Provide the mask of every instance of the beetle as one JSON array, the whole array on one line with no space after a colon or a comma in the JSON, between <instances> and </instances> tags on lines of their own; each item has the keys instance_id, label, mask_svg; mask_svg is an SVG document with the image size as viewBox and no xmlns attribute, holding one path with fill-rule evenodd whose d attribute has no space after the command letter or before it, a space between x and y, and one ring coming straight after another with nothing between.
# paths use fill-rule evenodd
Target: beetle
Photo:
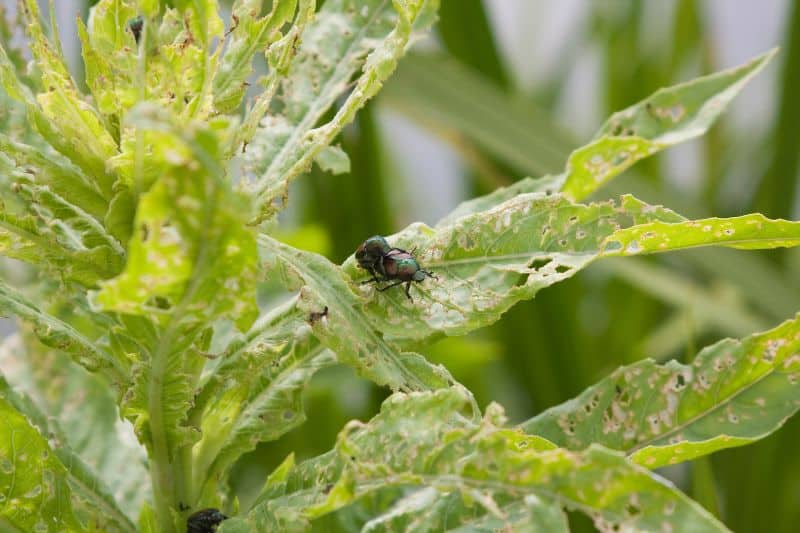
<instances>
[{"instance_id":1,"label":"beetle","mask_svg":"<svg viewBox=\"0 0 800 533\"><path fill-rule=\"evenodd\" d=\"M411 300L410 290L411 282L421 282L428 277L437 278L432 272L422 269L413 254L405 250L390 246L384 237L376 235L365 240L358 248L355 255L359 266L369 272L372 277L362 283L390 281L396 282L378 289L382 292L400 284L406 283L405 295Z\"/></svg>"},{"instance_id":2,"label":"beetle","mask_svg":"<svg viewBox=\"0 0 800 533\"><path fill-rule=\"evenodd\" d=\"M206 508L198 511L189 516L187 520L187 533L212 533L216 531L218 525L228 517L215 508Z\"/></svg>"},{"instance_id":3,"label":"beetle","mask_svg":"<svg viewBox=\"0 0 800 533\"><path fill-rule=\"evenodd\" d=\"M368 271L371 275L372 279L367 281L380 281L378 274L383 275L381 263L385 255L389 253L392 249L384 237L376 235L369 238L362 243L356 251L355 256L360 267Z\"/></svg>"},{"instance_id":4,"label":"beetle","mask_svg":"<svg viewBox=\"0 0 800 533\"><path fill-rule=\"evenodd\" d=\"M133 35L134 38L137 45L139 44L144 23L144 19L141 15L128 20L128 27Z\"/></svg>"},{"instance_id":5,"label":"beetle","mask_svg":"<svg viewBox=\"0 0 800 533\"><path fill-rule=\"evenodd\" d=\"M377 290L382 292L401 284L406 283L405 293L408 299L412 300L410 293L411 282L421 282L428 277L439 279L432 272L422 269L418 262L412 254L404 250L393 248L383 258L381 262L382 272L384 277L383 281L388 281L397 280L393 283Z\"/></svg>"}]
</instances>

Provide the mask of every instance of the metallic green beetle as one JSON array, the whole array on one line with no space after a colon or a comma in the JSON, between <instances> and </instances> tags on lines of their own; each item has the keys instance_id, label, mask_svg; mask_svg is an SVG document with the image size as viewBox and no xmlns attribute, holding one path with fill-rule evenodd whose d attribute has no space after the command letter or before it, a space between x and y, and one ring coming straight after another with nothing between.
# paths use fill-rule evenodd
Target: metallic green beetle
<instances>
[{"instance_id":1,"label":"metallic green beetle","mask_svg":"<svg viewBox=\"0 0 800 533\"><path fill-rule=\"evenodd\" d=\"M380 281L379 275L385 278L385 274L382 271L382 267L381 263L384 256L392 250L385 238L381 236L372 236L363 242L356 251L356 259L360 267L368 271L372 276L371 280Z\"/></svg>"},{"instance_id":2,"label":"metallic green beetle","mask_svg":"<svg viewBox=\"0 0 800 533\"><path fill-rule=\"evenodd\" d=\"M360 267L368 271L373 277L362 283L389 281L395 282L377 290L384 291L392 287L405 283L406 287L405 292L406 296L411 299L410 290L411 282L421 282L428 277L437 278L434 274L422 268L412 254L399 248L391 248L387 241L382 236L373 236L366 240L356 251L356 258Z\"/></svg>"}]
</instances>

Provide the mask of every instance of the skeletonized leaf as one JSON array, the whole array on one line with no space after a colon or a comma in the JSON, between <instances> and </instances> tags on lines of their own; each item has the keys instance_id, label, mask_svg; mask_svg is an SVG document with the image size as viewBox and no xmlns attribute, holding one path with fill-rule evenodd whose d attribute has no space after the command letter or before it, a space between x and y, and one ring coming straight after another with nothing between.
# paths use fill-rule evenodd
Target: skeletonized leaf
<instances>
[{"instance_id":1,"label":"skeletonized leaf","mask_svg":"<svg viewBox=\"0 0 800 533\"><path fill-rule=\"evenodd\" d=\"M78 532L84 530L72 511L71 493L67 479L67 470L50 448L47 441L23 414L19 412L6 396L5 381L0 389L0 418L4 422L0 426L0 493L3 497L0 501L0 529L11 531L33 531L37 530Z\"/></svg>"},{"instance_id":2,"label":"skeletonized leaf","mask_svg":"<svg viewBox=\"0 0 800 533\"><path fill-rule=\"evenodd\" d=\"M219 366L200 390L189 418L201 420L202 437L193 449L195 479L193 484L196 492L207 491L209 500L215 495L221 478L241 455L254 449L258 443L277 439L305 421L302 393L311 377L319 370L335 363L335 356L313 337L306 321L306 313L297 309L294 302L290 302L291 311L280 308L259 320L242 342L231 345Z\"/></svg>"},{"instance_id":3,"label":"skeletonized leaf","mask_svg":"<svg viewBox=\"0 0 800 533\"><path fill-rule=\"evenodd\" d=\"M691 364L683 365L674 361L661 366L647 360L619 369L575 399L553 408L522 424L526 432L542 436L571 449L582 449L594 443L625 452L635 461L650 468L686 461L722 449L751 443L777 430L798 408L800 373L800 315L772 330L739 340L727 339L702 350Z\"/></svg>"},{"instance_id":4,"label":"skeletonized leaf","mask_svg":"<svg viewBox=\"0 0 800 533\"><path fill-rule=\"evenodd\" d=\"M80 39L86 74L86 82L100 111L106 115L117 114L121 115L123 111L133 106L139 96L138 85L144 80L137 80L138 73L137 44L133 34L128 28L128 24L138 13L134 2L127 0L102 0L91 8L87 28L79 17L77 23L78 35ZM142 24L149 24L148 20Z\"/></svg>"},{"instance_id":5,"label":"skeletonized leaf","mask_svg":"<svg viewBox=\"0 0 800 533\"><path fill-rule=\"evenodd\" d=\"M368 316L377 330L390 340L423 340L437 334L463 334L492 323L518 301L532 298L541 289L568 278L598 258L620 254L621 242L630 233L637 235L639 228L647 228L647 237L659 246L646 247L642 253L685 248L687 241L696 246L735 244L724 231L704 231L705 224L690 221L663 207L648 205L626 194L619 201L584 204L574 203L562 195L537 192L517 195L485 211L459 217L449 225L430 228L422 224L414 224L389 239L390 245L415 252L420 265L437 276L415 284L411 289L414 300L410 302L399 289L381 293L366 285L361 285L361 293L367 300ZM800 241L800 222L775 221L758 218L762 233L748 229L751 239L745 243L748 247L768 248L793 245ZM750 228L751 216L717 220L720 228ZM349 259L343 267L356 282L368 276ZM670 236L678 233L681 237L670 240Z\"/></svg>"},{"instance_id":6,"label":"skeletonized leaf","mask_svg":"<svg viewBox=\"0 0 800 533\"><path fill-rule=\"evenodd\" d=\"M209 318L229 313L241 328L247 328L258 314L254 299L257 256L254 232L245 226L250 210L248 199L233 190L223 173L221 161L232 126L222 118L210 126L197 123L181 132L171 118L148 106L129 114L133 123L143 130L155 130L161 134L162 143L158 148L165 172L139 202L125 270L117 277L102 284L94 300L102 309L147 316L166 322L177 314L183 320L200 317Z\"/></svg>"},{"instance_id":7,"label":"skeletonized leaf","mask_svg":"<svg viewBox=\"0 0 800 533\"><path fill-rule=\"evenodd\" d=\"M668 250L677 250L713 244L742 249L765 249L781 247L792 247L800 245L800 221L772 220L758 213L725 219L711 218L680 222L666 222L658 221L642 224L617 231L609 237L605 246L605 255L610 256L616 255L627 256L643 253L653 253Z\"/></svg>"},{"instance_id":8,"label":"skeletonized leaf","mask_svg":"<svg viewBox=\"0 0 800 533\"><path fill-rule=\"evenodd\" d=\"M657 91L645 100L619 112L614 113L600 129L591 143L573 152L568 161L562 192L569 197L578 200L583 199L639 160L649 156L677 143L683 142L704 134L741 90L777 53L776 48L740 66Z\"/></svg>"},{"instance_id":9,"label":"skeletonized leaf","mask_svg":"<svg viewBox=\"0 0 800 533\"><path fill-rule=\"evenodd\" d=\"M491 208L517 194L539 192L555 192L561 190L569 199L582 200L638 161L671 146L702 135L715 121L741 89L769 62L776 52L773 50L741 66L657 91L646 99L622 111L615 113L601 128L590 143L574 151L569 159L565 173L538 179L526 178L510 186L462 203L450 214L438 223L437 227L451 224L461 217Z\"/></svg>"},{"instance_id":10,"label":"skeletonized leaf","mask_svg":"<svg viewBox=\"0 0 800 533\"><path fill-rule=\"evenodd\" d=\"M0 375L0 402L6 401L24 417L30 425L42 435L47 435L49 440L48 454L52 453L64 471L64 478L72 491L69 504L77 519L85 524L90 523L97 528L108 531L134 532L135 528L130 520L120 509L105 485L64 440L60 427L51 421L26 397L14 391ZM64 513L63 517L59 516L49 523L45 522L48 526L58 520L68 519L72 513Z\"/></svg>"},{"instance_id":11,"label":"skeletonized leaf","mask_svg":"<svg viewBox=\"0 0 800 533\"><path fill-rule=\"evenodd\" d=\"M379 332L374 330L362 308L361 300L350 289L347 276L335 265L319 255L298 250L261 235L258 241L265 259L271 265L268 270L278 269L287 280L290 287L299 281L302 285L298 305L299 309L319 319L309 319L315 336L325 345L336 353L340 361L351 365L359 372L381 385L389 385L392 389L419 390L442 387L452 383L452 379L443 367L430 364L419 354L399 351L388 345Z\"/></svg>"},{"instance_id":12,"label":"skeletonized leaf","mask_svg":"<svg viewBox=\"0 0 800 533\"><path fill-rule=\"evenodd\" d=\"M319 151L331 143L344 126L351 121L356 112L376 93L385 79L392 73L414 32L426 29L432 22L439 3L435 0L410 0L402 2L390 2L386 0L332 0L326 2L303 34L301 45L283 82L284 109L282 114L266 116L248 148L245 157L250 172L256 176L254 187L261 207L267 215L274 213L277 206L273 204L284 199L289 182L295 177L308 169ZM332 120L320 126L319 122L336 100L350 89L349 83L358 70L362 71L350 93Z\"/></svg>"},{"instance_id":13,"label":"skeletonized leaf","mask_svg":"<svg viewBox=\"0 0 800 533\"><path fill-rule=\"evenodd\" d=\"M485 522L506 525L501 508L514 502L552 501L590 515L600 529L617 530L680 530L725 531L724 527L706 511L663 480L619 454L596 445L580 453L556 448L550 443L503 427L504 415L497 405L490 406L483 420L470 420L460 413L468 409L471 400L463 389L451 388L431 392L393 395L383 405L380 413L368 423L351 422L340 434L334 451L295 466L281 483L277 483L263 495L264 499L243 519L232 519L223 523L220 533L259 531L267 527L294 527L342 508L367 495L398 487L434 488L441 499L458 492L475 511L466 516L473 526L476 514L484 514Z\"/></svg>"},{"instance_id":14,"label":"skeletonized leaf","mask_svg":"<svg viewBox=\"0 0 800 533\"><path fill-rule=\"evenodd\" d=\"M106 352L70 325L42 311L38 306L21 294L0 282L0 308L2 312L10 314L32 325L34 333L40 341L46 345L68 353L79 364L91 372L100 370L108 374L114 384L120 386L123 382L123 377L126 373L126 362L121 360Z\"/></svg>"},{"instance_id":15,"label":"skeletonized leaf","mask_svg":"<svg viewBox=\"0 0 800 533\"><path fill-rule=\"evenodd\" d=\"M32 146L12 139L4 134L0 134L0 151L14 160L18 170L25 173L28 180L40 185L49 187L52 191L68 202L87 212L100 221L108 209L108 203L94 183L77 167L62 155L52 149Z\"/></svg>"},{"instance_id":16,"label":"skeletonized leaf","mask_svg":"<svg viewBox=\"0 0 800 533\"><path fill-rule=\"evenodd\" d=\"M21 335L17 334L6 338L0 348L0 363L9 382L15 390L26 393L34 399L47 415L47 423L52 427L55 423L65 437L59 437L61 446L54 451L61 456L62 452L73 452L80 460L68 454L61 458L71 475L70 484L78 494L88 490L91 495L84 498L90 503L98 498L90 493L102 494L107 484L109 493L116 495L116 503L126 516L135 516L150 489L144 450L136 441L129 425L120 420L114 394L99 376L90 374L73 364L63 352L50 349L35 341L26 327ZM76 467L84 462L91 475L86 481L71 478L82 471ZM108 517L119 512L107 508L101 512ZM108 503L98 502L95 507L108 507ZM117 516L116 522L125 522Z\"/></svg>"},{"instance_id":17,"label":"skeletonized leaf","mask_svg":"<svg viewBox=\"0 0 800 533\"><path fill-rule=\"evenodd\" d=\"M42 135L59 151L76 164L88 175L92 177L105 198L109 198L115 177L106 171L105 161L117 153L117 145L96 111L83 100L68 72L59 50L52 45L46 37L41 26L38 5L34 0L25 0L19 3L26 20L31 50L42 74L42 83L45 90L36 96L41 113L33 113L32 119Z\"/></svg>"},{"instance_id":18,"label":"skeletonized leaf","mask_svg":"<svg viewBox=\"0 0 800 533\"><path fill-rule=\"evenodd\" d=\"M563 181L563 176L547 176L540 178L524 178L507 187L501 187L486 195L467 200L458 205L455 209L437 223L435 227L439 228L449 226L456 222L460 218L486 211L519 195L530 193L538 193L551 194L559 190Z\"/></svg>"},{"instance_id":19,"label":"skeletonized leaf","mask_svg":"<svg viewBox=\"0 0 800 533\"><path fill-rule=\"evenodd\" d=\"M297 5L297 0L281 0L273 3L271 12L263 18L259 16L262 1L244 0L237 0L232 9L233 27L229 30L230 39L215 76L213 84L214 96L214 106L218 112L226 113L235 110L241 102L247 88L246 81L253 69L252 63L256 54L264 52L268 46L282 36L280 32L281 27L292 19Z\"/></svg>"}]
</instances>

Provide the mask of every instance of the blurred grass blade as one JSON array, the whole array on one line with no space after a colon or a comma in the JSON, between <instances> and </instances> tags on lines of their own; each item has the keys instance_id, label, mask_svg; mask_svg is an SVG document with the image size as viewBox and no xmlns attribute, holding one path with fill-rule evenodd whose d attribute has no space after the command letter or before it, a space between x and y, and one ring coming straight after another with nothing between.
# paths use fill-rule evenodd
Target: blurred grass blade
<instances>
[{"instance_id":1,"label":"blurred grass blade","mask_svg":"<svg viewBox=\"0 0 800 533\"><path fill-rule=\"evenodd\" d=\"M560 128L553 124L547 115L521 97L510 96L499 87L473 71L444 56L436 55L411 54L399 64L396 75L389 81L381 94L381 101L458 143L458 139L462 137L505 163L523 175L541 175L559 170L574 144Z\"/></svg>"},{"instance_id":2,"label":"blurred grass blade","mask_svg":"<svg viewBox=\"0 0 800 533\"><path fill-rule=\"evenodd\" d=\"M644 292L648 293L662 301L691 312L693 318L717 327L726 334L739 336L768 328L769 323L759 315L751 311L737 298L738 293L725 292L721 287L708 289L663 266L641 259L628 258L624 259L612 259L598 263L595 268L609 271Z\"/></svg>"},{"instance_id":3,"label":"blurred grass blade","mask_svg":"<svg viewBox=\"0 0 800 533\"><path fill-rule=\"evenodd\" d=\"M800 315L769 331L738 340L726 339L702 350L690 365L683 365L674 361L659 366L650 359L620 368L576 398L543 413L521 425L526 432L544 437L559 445L578 450L597 443L629 454L634 461L650 468L683 462L722 449L752 443L772 433L800 408L797 386L800 382Z\"/></svg>"},{"instance_id":4,"label":"blurred grass blade","mask_svg":"<svg viewBox=\"0 0 800 533\"><path fill-rule=\"evenodd\" d=\"M483 0L442 0L440 11L440 19L436 28L450 56L471 67L475 73L503 88L509 88L510 80L497 47L496 42Z\"/></svg>"},{"instance_id":5,"label":"blurred grass blade","mask_svg":"<svg viewBox=\"0 0 800 533\"><path fill-rule=\"evenodd\" d=\"M800 2L795 1L786 6L789 13L786 22L786 34L784 38L788 44L783 61L780 84L780 100L776 109L773 135L767 147L773 151L769 166L761 181L757 194L755 205L758 210L770 216L790 217L797 205L798 183L798 172L800 172L800 135L800 100L797 96L800 91Z\"/></svg>"}]
</instances>

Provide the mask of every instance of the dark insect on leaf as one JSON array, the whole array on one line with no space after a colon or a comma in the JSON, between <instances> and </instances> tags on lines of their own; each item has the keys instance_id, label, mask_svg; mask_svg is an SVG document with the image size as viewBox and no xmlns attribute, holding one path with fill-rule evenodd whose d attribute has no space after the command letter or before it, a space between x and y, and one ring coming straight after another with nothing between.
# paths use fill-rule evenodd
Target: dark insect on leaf
<instances>
[{"instance_id":1,"label":"dark insect on leaf","mask_svg":"<svg viewBox=\"0 0 800 533\"><path fill-rule=\"evenodd\" d=\"M368 271L372 277L361 283L378 283L384 281L394 281L390 285L377 289L381 292L398 285L406 284L405 294L410 301L410 287L412 282L420 282L429 277L438 279L433 273L423 269L417 261L412 252L408 252L398 248L392 248L383 236L373 236L362 243L356 251L356 259L360 267Z\"/></svg>"},{"instance_id":2,"label":"dark insect on leaf","mask_svg":"<svg viewBox=\"0 0 800 533\"><path fill-rule=\"evenodd\" d=\"M144 24L144 19L142 16L138 16L128 21L128 27L132 33L137 44L138 45L140 41L142 31Z\"/></svg>"},{"instance_id":3,"label":"dark insect on leaf","mask_svg":"<svg viewBox=\"0 0 800 533\"><path fill-rule=\"evenodd\" d=\"M207 508L196 512L189 516L187 520L187 533L214 533L217 527L220 523L228 518L217 509L211 508Z\"/></svg>"},{"instance_id":4,"label":"dark insect on leaf","mask_svg":"<svg viewBox=\"0 0 800 533\"><path fill-rule=\"evenodd\" d=\"M313 324L319 320L328 316L329 309L326 305L323 310L319 312L314 312L310 313L308 320L309 323Z\"/></svg>"}]
</instances>

